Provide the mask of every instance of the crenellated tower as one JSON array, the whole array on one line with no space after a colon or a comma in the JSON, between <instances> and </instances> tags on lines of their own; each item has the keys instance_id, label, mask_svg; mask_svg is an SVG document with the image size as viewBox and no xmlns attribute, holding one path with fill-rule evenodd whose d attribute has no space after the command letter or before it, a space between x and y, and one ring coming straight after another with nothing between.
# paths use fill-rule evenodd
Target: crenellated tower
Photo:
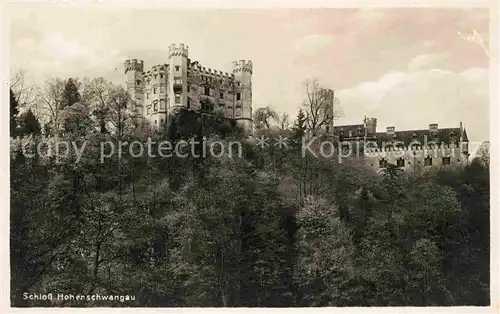
<instances>
[{"instance_id":1,"label":"crenellated tower","mask_svg":"<svg viewBox=\"0 0 500 314\"><path fill-rule=\"evenodd\" d=\"M144 78L143 74L144 68L144 64L142 60L133 59L129 60L125 60L124 67L126 79L126 84L127 90L135 104L135 108L130 109L135 109L139 116L143 116L144 90Z\"/></svg>"},{"instance_id":2,"label":"crenellated tower","mask_svg":"<svg viewBox=\"0 0 500 314\"><path fill-rule=\"evenodd\" d=\"M239 60L233 62L234 86L234 100L235 98L234 107L234 119L238 121L243 126L247 133L253 133L252 104L252 82L251 80L253 72L253 65L251 60Z\"/></svg>"},{"instance_id":3,"label":"crenellated tower","mask_svg":"<svg viewBox=\"0 0 500 314\"><path fill-rule=\"evenodd\" d=\"M181 43L180 45L173 44L169 46L169 82L170 80L168 95L169 93L169 113L183 106L187 106L188 101L187 96L187 84L188 62L188 47Z\"/></svg>"},{"instance_id":4,"label":"crenellated tower","mask_svg":"<svg viewBox=\"0 0 500 314\"><path fill-rule=\"evenodd\" d=\"M375 118L367 118L365 117L364 121L364 125L366 133L366 136L374 136L376 133L377 123L377 119Z\"/></svg>"}]
</instances>

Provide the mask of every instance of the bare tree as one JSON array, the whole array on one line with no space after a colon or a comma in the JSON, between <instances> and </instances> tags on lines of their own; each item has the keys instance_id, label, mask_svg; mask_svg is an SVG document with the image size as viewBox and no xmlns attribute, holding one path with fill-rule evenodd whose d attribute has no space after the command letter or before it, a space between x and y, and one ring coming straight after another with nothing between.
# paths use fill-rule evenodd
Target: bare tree
<instances>
[{"instance_id":1,"label":"bare tree","mask_svg":"<svg viewBox=\"0 0 500 314\"><path fill-rule=\"evenodd\" d=\"M82 81L81 88L82 101L88 106L92 115L96 120L100 133L108 133L106 126L108 120L111 112L109 105L110 98L114 87L112 83L102 78L90 79L86 78Z\"/></svg>"},{"instance_id":2,"label":"bare tree","mask_svg":"<svg viewBox=\"0 0 500 314\"><path fill-rule=\"evenodd\" d=\"M122 138L127 132L133 124L137 113L131 109L132 100L128 92L121 86L117 86L111 90L110 94L108 98L107 105L109 112L110 122L117 138Z\"/></svg>"},{"instance_id":3,"label":"bare tree","mask_svg":"<svg viewBox=\"0 0 500 314\"><path fill-rule=\"evenodd\" d=\"M28 78L27 71L23 69L18 69L13 71L14 73L10 81L10 86L17 100L20 107L25 110L31 109L36 114L38 113L36 109L37 99L37 94L35 85L29 82Z\"/></svg>"},{"instance_id":4,"label":"bare tree","mask_svg":"<svg viewBox=\"0 0 500 314\"><path fill-rule=\"evenodd\" d=\"M342 113L340 108L336 109L334 105L338 103L338 101L335 97L335 92L331 89L323 88L317 79L313 79L305 82L304 85L306 92L306 99L302 106L306 115L308 130L314 137L319 131L319 130L330 125L333 126L333 120L341 116Z\"/></svg>"},{"instance_id":5,"label":"bare tree","mask_svg":"<svg viewBox=\"0 0 500 314\"><path fill-rule=\"evenodd\" d=\"M286 130L289 128L290 124L290 118L288 113L283 112L283 113L278 116L278 121L277 121L279 129L282 130Z\"/></svg>"},{"instance_id":6,"label":"bare tree","mask_svg":"<svg viewBox=\"0 0 500 314\"><path fill-rule=\"evenodd\" d=\"M58 78L48 81L46 81L44 85L38 92L37 99L40 106L40 110L39 114L42 120L43 124L48 125L53 132L60 130L61 126L62 118L62 112L61 103L63 99L63 95L65 83L66 82Z\"/></svg>"}]
</instances>

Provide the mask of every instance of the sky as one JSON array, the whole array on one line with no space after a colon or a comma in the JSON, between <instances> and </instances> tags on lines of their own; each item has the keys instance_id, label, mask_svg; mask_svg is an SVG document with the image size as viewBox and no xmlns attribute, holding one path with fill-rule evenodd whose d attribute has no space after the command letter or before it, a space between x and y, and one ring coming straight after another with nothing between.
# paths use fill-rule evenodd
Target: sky
<instances>
[{"instance_id":1,"label":"sky","mask_svg":"<svg viewBox=\"0 0 500 314\"><path fill-rule=\"evenodd\" d=\"M361 123L364 115L378 119L378 131L384 131L387 126L395 126L396 130L428 128L429 124L436 123L441 127L457 127L463 121L471 141L480 141L489 139L489 57L479 45L464 40L456 32L468 33L476 30L487 40L489 36L489 12L484 9L403 8L395 9L272 9L236 10L210 9L190 10L153 8L149 9L97 7L66 7L22 5L10 8L11 51L10 56L11 69L25 69L36 84L55 77L104 77L118 84L125 84L123 61L133 58L144 60L146 68L162 63L167 63L168 46L173 43L183 43L189 47L189 57L209 68L230 72L232 60L246 59L253 61L253 110L269 105L279 112L287 112L294 118L305 96L304 81L315 78L325 87L334 89L343 113L335 124Z\"/></svg>"}]
</instances>

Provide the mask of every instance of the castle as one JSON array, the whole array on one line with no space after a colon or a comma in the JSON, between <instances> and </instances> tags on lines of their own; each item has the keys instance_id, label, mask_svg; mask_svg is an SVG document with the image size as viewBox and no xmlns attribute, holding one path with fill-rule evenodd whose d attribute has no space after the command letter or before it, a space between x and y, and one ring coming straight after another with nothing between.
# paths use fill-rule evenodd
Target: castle
<instances>
[{"instance_id":1,"label":"castle","mask_svg":"<svg viewBox=\"0 0 500 314\"><path fill-rule=\"evenodd\" d=\"M168 116L177 109L182 108L199 112L220 112L227 118L236 120L248 133L252 132L253 125L252 114L252 85L251 81L253 69L253 63L248 60L239 60L233 62L232 74L204 67L197 61L192 61L188 54L188 46L172 44L169 48L168 57L168 63L153 66L150 70L144 72L144 64L142 60L132 59L124 62L127 89L135 103L135 110L153 126L160 127L167 123Z\"/></svg>"},{"instance_id":2,"label":"castle","mask_svg":"<svg viewBox=\"0 0 500 314\"><path fill-rule=\"evenodd\" d=\"M363 158L365 164L377 171L385 170L390 163L406 172L421 172L431 168L448 167L461 167L467 165L469 154L469 143L466 131L462 123L457 128L438 128L438 124L429 124L429 129L407 130L398 131L394 126L387 127L385 132L377 132L377 118L365 118L362 124L336 126L332 126L331 134L340 141L344 151L350 150L351 155Z\"/></svg>"}]
</instances>

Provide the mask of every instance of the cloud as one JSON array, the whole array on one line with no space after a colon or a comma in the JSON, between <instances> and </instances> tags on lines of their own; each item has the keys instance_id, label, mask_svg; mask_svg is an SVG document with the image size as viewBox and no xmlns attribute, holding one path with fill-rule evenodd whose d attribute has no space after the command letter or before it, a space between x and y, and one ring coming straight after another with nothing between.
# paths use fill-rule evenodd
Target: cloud
<instances>
[{"instance_id":1,"label":"cloud","mask_svg":"<svg viewBox=\"0 0 500 314\"><path fill-rule=\"evenodd\" d=\"M65 38L62 34L57 32L53 32L46 35L40 45L41 50L51 57L58 60L73 59L84 57L91 57L92 52L76 40L69 39Z\"/></svg>"},{"instance_id":2,"label":"cloud","mask_svg":"<svg viewBox=\"0 0 500 314\"><path fill-rule=\"evenodd\" d=\"M433 66L449 57L449 53L436 53L434 54L422 54L415 57L408 63L409 70L413 71L428 68L432 68Z\"/></svg>"},{"instance_id":3,"label":"cloud","mask_svg":"<svg viewBox=\"0 0 500 314\"><path fill-rule=\"evenodd\" d=\"M386 126L392 125L400 129L410 129L425 128L431 123L437 123L443 127L458 127L460 121L464 122L471 140L483 141L489 137L489 94L488 69L482 68L472 68L459 73L437 69L424 70L406 73L402 72L391 72L374 81L361 83L355 87L338 91L337 95L345 115L337 124L352 123L359 123L365 114L378 118L378 130L384 130Z\"/></svg>"}]
</instances>

